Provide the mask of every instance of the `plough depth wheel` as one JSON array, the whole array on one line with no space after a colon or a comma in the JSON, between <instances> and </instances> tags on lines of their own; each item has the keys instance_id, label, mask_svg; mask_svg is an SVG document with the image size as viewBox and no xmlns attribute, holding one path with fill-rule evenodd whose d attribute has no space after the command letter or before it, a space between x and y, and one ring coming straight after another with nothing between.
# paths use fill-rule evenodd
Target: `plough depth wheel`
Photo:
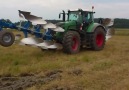
<instances>
[{"instance_id":1,"label":"plough depth wheel","mask_svg":"<svg viewBox=\"0 0 129 90\"><path fill-rule=\"evenodd\" d=\"M5 30L1 30L3 31L0 31L0 45L4 46L5 47L11 46L14 42L15 41L15 37L13 33Z\"/></svg>"}]
</instances>

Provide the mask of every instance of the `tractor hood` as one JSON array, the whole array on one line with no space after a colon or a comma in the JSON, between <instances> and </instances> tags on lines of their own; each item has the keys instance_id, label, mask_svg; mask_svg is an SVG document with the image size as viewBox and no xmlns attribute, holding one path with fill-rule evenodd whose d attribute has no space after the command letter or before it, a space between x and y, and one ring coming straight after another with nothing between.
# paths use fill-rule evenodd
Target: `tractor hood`
<instances>
[{"instance_id":1,"label":"tractor hood","mask_svg":"<svg viewBox=\"0 0 129 90\"><path fill-rule=\"evenodd\" d=\"M77 28L76 29L77 23L77 21L67 21L65 22L61 22L57 23L57 25L65 30L64 32L67 32L69 30L76 30ZM63 37L63 33L62 32L58 32L57 34L56 32L56 38L58 41L62 41Z\"/></svg>"},{"instance_id":2,"label":"tractor hood","mask_svg":"<svg viewBox=\"0 0 129 90\"><path fill-rule=\"evenodd\" d=\"M65 22L61 22L57 23L57 25L63 28L63 30L64 28L66 32L67 30L71 29L75 30L76 29L77 21L67 21Z\"/></svg>"}]
</instances>

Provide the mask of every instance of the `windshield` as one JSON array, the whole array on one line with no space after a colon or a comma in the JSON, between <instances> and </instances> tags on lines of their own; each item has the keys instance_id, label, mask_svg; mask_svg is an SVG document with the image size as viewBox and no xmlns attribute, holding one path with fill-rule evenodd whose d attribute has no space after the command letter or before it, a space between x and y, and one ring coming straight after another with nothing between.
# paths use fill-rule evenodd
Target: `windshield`
<instances>
[{"instance_id":1,"label":"windshield","mask_svg":"<svg viewBox=\"0 0 129 90\"><path fill-rule=\"evenodd\" d=\"M69 19L69 21L76 20L76 21L80 20L81 13L79 12L70 12L69 15L68 21Z\"/></svg>"}]
</instances>

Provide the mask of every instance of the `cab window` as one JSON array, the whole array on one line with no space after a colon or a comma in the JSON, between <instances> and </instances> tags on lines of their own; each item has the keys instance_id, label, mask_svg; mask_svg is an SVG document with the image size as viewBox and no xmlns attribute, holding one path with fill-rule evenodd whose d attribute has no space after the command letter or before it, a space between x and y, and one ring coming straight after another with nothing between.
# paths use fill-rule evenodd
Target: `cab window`
<instances>
[{"instance_id":1,"label":"cab window","mask_svg":"<svg viewBox=\"0 0 129 90\"><path fill-rule=\"evenodd\" d=\"M83 21L88 23L89 22L92 20L92 17L90 13L85 13L83 16Z\"/></svg>"}]
</instances>

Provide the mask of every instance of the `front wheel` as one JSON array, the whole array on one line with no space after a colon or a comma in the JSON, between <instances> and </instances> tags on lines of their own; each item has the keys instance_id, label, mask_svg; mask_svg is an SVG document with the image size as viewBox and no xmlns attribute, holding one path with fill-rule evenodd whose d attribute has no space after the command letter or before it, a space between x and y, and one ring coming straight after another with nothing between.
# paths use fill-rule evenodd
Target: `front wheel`
<instances>
[{"instance_id":1,"label":"front wheel","mask_svg":"<svg viewBox=\"0 0 129 90\"><path fill-rule=\"evenodd\" d=\"M103 49L105 44L105 39L106 33L104 29L105 28L99 27L97 27L92 37L91 46L92 49L98 51Z\"/></svg>"},{"instance_id":2,"label":"front wheel","mask_svg":"<svg viewBox=\"0 0 129 90\"><path fill-rule=\"evenodd\" d=\"M80 49L80 36L78 32L74 31L69 31L67 32L66 32L63 38L63 49L65 53L72 54L78 53Z\"/></svg>"},{"instance_id":3,"label":"front wheel","mask_svg":"<svg viewBox=\"0 0 129 90\"><path fill-rule=\"evenodd\" d=\"M3 31L0 31L0 45L4 46L5 47L11 46L14 42L15 41L15 37L13 33L5 30L1 30Z\"/></svg>"}]
</instances>

